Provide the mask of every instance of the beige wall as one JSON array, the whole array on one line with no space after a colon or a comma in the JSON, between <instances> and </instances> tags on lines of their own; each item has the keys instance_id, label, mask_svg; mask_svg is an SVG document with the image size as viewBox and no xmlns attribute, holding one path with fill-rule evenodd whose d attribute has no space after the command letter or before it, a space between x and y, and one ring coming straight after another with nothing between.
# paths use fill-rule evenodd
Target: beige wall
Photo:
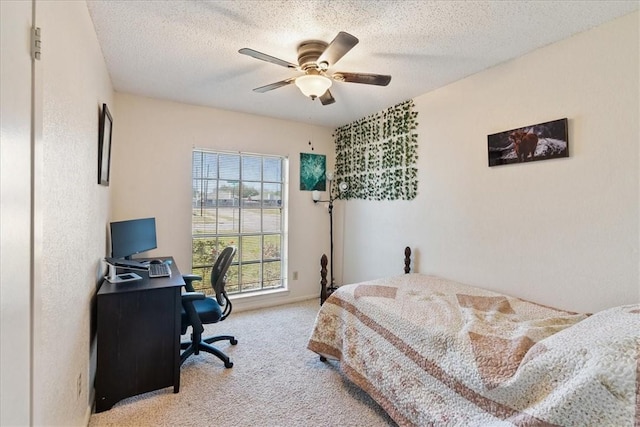
<instances>
[{"instance_id":1,"label":"beige wall","mask_svg":"<svg viewBox=\"0 0 640 427\"><path fill-rule=\"evenodd\" d=\"M158 249L148 252L149 256L173 255L183 274L191 268L191 157L193 147L221 150L283 155L289 157L289 182L288 277L292 277L292 272L298 271L298 280L288 282L289 292L257 297L236 299L234 310L306 299L319 295L319 259L322 253L328 251L328 216L326 208L312 204L310 192L299 190L299 152L310 152L309 139L313 142L316 154L328 154L332 161L333 146L330 129L275 119L145 98L127 94L116 94L117 113L114 117L112 184L113 194L112 205L113 221L151 216L156 218Z\"/></svg>"},{"instance_id":2,"label":"beige wall","mask_svg":"<svg viewBox=\"0 0 640 427\"><path fill-rule=\"evenodd\" d=\"M110 188L97 184L98 128L99 112L103 102L113 107L113 90L85 1L38 1L37 6L37 25L41 27L43 35L42 72L43 87L42 100L42 157L35 165L41 179L36 199L36 213L42 230L41 247L35 249L42 255L41 278L35 282L34 333L34 356L33 425L84 425L88 422L93 396L93 379L95 368L95 339L90 333L92 304L101 268L101 260L106 254L106 229L110 207ZM79 379L81 388L80 396L76 391Z\"/></svg>"},{"instance_id":3,"label":"beige wall","mask_svg":"<svg viewBox=\"0 0 640 427\"><path fill-rule=\"evenodd\" d=\"M407 244L414 249L417 270L504 292L553 306L582 311L591 311L640 300L639 275L639 37L638 12L416 98L419 127L419 196L412 202L378 202L350 201L346 203L344 278L348 282L402 273L402 250ZM487 167L487 134L565 117L569 119L570 158L495 167Z\"/></svg>"}]
</instances>

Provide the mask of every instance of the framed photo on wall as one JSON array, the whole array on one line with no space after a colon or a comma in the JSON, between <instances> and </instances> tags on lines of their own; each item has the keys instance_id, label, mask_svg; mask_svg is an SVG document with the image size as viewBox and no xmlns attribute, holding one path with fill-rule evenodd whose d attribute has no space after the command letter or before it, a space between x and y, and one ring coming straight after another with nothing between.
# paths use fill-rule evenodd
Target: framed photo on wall
<instances>
[{"instance_id":1,"label":"framed photo on wall","mask_svg":"<svg viewBox=\"0 0 640 427\"><path fill-rule=\"evenodd\" d=\"M488 165L491 166L545 160L569 156L568 129L568 122L567 118L532 125L488 135Z\"/></svg>"},{"instance_id":2,"label":"framed photo on wall","mask_svg":"<svg viewBox=\"0 0 640 427\"><path fill-rule=\"evenodd\" d=\"M110 157L112 130L113 120L106 103L103 104L99 122L99 135L98 158L98 184L109 186L110 166Z\"/></svg>"}]
</instances>

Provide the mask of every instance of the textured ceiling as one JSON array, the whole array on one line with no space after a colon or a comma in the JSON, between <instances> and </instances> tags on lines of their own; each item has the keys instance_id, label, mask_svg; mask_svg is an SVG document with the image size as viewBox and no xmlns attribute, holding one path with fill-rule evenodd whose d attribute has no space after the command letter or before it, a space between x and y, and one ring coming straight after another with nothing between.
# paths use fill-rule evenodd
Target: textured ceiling
<instances>
[{"instance_id":1,"label":"textured ceiling","mask_svg":"<svg viewBox=\"0 0 640 427\"><path fill-rule=\"evenodd\" d=\"M427 92L638 9L639 1L384 1L362 0L322 1L128 1L86 0L115 90L140 95L327 126L334 128ZM331 89L336 103L325 106L302 95L294 84L264 93L256 93L251 89L301 74L296 71L239 54L239 48L248 47L289 62L297 63L297 47L302 41L316 39L330 42L340 30L357 36L360 42L328 71L366 72L392 75L392 81L385 87L335 81Z\"/></svg>"}]
</instances>

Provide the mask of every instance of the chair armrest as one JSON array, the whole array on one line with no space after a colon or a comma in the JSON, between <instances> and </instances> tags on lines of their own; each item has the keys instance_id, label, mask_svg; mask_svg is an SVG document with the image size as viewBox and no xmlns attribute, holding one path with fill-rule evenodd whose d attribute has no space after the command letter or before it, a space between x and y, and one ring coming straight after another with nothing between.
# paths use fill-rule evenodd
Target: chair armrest
<instances>
[{"instance_id":1,"label":"chair armrest","mask_svg":"<svg viewBox=\"0 0 640 427\"><path fill-rule=\"evenodd\" d=\"M187 316L188 320L188 324L192 325L193 329L199 333L201 333L205 330L198 315L193 302L196 300L204 300L206 296L202 293L196 292L186 292L181 295L181 303L184 310ZM181 333L184 334L188 326L188 325L183 322L181 326Z\"/></svg>"},{"instance_id":2,"label":"chair armrest","mask_svg":"<svg viewBox=\"0 0 640 427\"><path fill-rule=\"evenodd\" d=\"M182 300L185 301L191 302L192 301L205 299L205 295L203 293L197 292L186 292L181 294Z\"/></svg>"},{"instance_id":3,"label":"chair armrest","mask_svg":"<svg viewBox=\"0 0 640 427\"><path fill-rule=\"evenodd\" d=\"M182 275L182 277L185 282L185 287L188 292L194 292L194 288L192 283L195 281L202 281L202 277L198 275L192 274L184 274L186 275Z\"/></svg>"}]
</instances>

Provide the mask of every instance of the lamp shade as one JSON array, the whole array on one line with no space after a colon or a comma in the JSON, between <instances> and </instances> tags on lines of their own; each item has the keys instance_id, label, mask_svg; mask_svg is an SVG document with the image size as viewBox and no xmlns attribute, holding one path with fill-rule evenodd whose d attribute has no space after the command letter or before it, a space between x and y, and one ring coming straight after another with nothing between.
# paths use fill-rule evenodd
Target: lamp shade
<instances>
[{"instance_id":1,"label":"lamp shade","mask_svg":"<svg viewBox=\"0 0 640 427\"><path fill-rule=\"evenodd\" d=\"M318 75L304 75L296 78L295 83L304 95L313 98L323 95L332 84L332 80L324 76Z\"/></svg>"},{"instance_id":2,"label":"lamp shade","mask_svg":"<svg viewBox=\"0 0 640 427\"><path fill-rule=\"evenodd\" d=\"M312 191L312 199L317 202L318 201L320 200L320 192L316 190Z\"/></svg>"}]
</instances>

